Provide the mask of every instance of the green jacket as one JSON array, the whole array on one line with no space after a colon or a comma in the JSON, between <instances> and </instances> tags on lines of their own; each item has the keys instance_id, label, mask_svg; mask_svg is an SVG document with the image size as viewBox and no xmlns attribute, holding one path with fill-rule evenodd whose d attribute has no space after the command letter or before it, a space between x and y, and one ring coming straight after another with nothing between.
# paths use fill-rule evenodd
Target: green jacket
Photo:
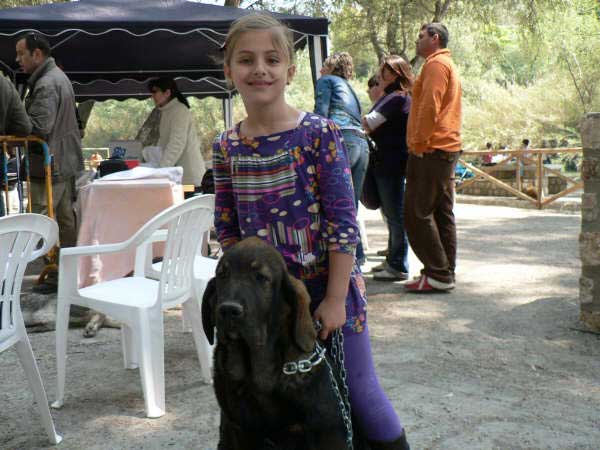
<instances>
[{"instance_id":1,"label":"green jacket","mask_svg":"<svg viewBox=\"0 0 600 450\"><path fill-rule=\"evenodd\" d=\"M76 104L72 84L62 70L56 66L54 58L48 57L31 75L28 81L29 93L25 100L26 109L33 125L32 133L46 141L49 147L50 152L54 157L54 166L59 175L66 177L78 176L79 172L83 169L83 159L80 133L76 113Z\"/></svg>"},{"instance_id":2,"label":"green jacket","mask_svg":"<svg viewBox=\"0 0 600 450\"><path fill-rule=\"evenodd\" d=\"M10 135L25 136L31 133L32 125L18 94L13 84L4 76L0 75L0 135Z\"/></svg>"}]
</instances>

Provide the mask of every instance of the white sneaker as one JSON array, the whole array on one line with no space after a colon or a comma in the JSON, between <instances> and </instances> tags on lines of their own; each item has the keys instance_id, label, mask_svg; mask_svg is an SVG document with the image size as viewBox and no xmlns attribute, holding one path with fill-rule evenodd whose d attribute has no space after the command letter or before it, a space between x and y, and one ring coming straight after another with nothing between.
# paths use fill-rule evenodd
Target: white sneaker
<instances>
[{"instance_id":1,"label":"white sneaker","mask_svg":"<svg viewBox=\"0 0 600 450\"><path fill-rule=\"evenodd\" d=\"M447 292L455 288L454 282L447 283L436 280L423 274L419 276L404 284L405 290L408 292L420 293L431 292Z\"/></svg>"},{"instance_id":2,"label":"white sneaker","mask_svg":"<svg viewBox=\"0 0 600 450\"><path fill-rule=\"evenodd\" d=\"M371 268L371 272L380 272L386 270L387 270L388 266L386 262L385 261Z\"/></svg>"},{"instance_id":3,"label":"white sneaker","mask_svg":"<svg viewBox=\"0 0 600 450\"><path fill-rule=\"evenodd\" d=\"M450 290L455 288L455 283L453 282L448 282L448 283L436 280L430 277L426 277L429 283L434 289L443 290Z\"/></svg>"},{"instance_id":4,"label":"white sneaker","mask_svg":"<svg viewBox=\"0 0 600 450\"><path fill-rule=\"evenodd\" d=\"M408 273L401 272L391 269L387 268L382 270L375 273L373 277L375 280L382 281L404 281L408 279Z\"/></svg>"}]
</instances>

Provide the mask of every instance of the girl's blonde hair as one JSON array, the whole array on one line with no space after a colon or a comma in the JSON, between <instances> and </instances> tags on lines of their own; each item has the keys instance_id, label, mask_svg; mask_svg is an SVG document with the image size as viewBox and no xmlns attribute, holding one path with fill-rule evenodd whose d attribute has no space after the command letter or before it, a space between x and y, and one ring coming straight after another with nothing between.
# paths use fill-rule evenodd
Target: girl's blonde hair
<instances>
[{"instance_id":1,"label":"girl's blonde hair","mask_svg":"<svg viewBox=\"0 0 600 450\"><path fill-rule=\"evenodd\" d=\"M263 12L258 12L246 15L233 22L226 37L223 47L224 53L224 63L230 66L233 51L241 36L245 33L250 31L271 30L273 44L277 49L282 51L288 58L290 65L294 64L295 56L293 38L293 32L284 24L270 14Z\"/></svg>"},{"instance_id":2,"label":"girl's blonde hair","mask_svg":"<svg viewBox=\"0 0 600 450\"><path fill-rule=\"evenodd\" d=\"M350 54L346 52L338 52L334 53L325 59L324 66L331 68L331 74L339 76L347 80L351 79L353 76L353 60Z\"/></svg>"}]
</instances>

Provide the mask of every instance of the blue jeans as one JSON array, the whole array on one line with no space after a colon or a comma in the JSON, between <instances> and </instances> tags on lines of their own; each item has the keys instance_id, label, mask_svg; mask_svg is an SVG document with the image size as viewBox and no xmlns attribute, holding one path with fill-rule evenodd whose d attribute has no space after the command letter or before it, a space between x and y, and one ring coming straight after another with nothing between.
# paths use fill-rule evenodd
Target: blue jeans
<instances>
[{"instance_id":1,"label":"blue jeans","mask_svg":"<svg viewBox=\"0 0 600 450\"><path fill-rule=\"evenodd\" d=\"M409 273L408 258L408 242L404 224L403 204L404 200L405 182L405 177L400 175L396 176L385 176L377 175L376 180L377 187L381 203L381 208L383 213L386 218L389 235L388 240L388 248L389 252L386 261L391 268L397 271L405 273Z\"/></svg>"},{"instance_id":2,"label":"blue jeans","mask_svg":"<svg viewBox=\"0 0 600 450\"><path fill-rule=\"evenodd\" d=\"M358 132L351 130L342 130L342 134L349 161L354 191L355 202L355 206L358 210L358 203L361 194L369 159L369 155L368 144L365 138L360 136ZM356 251L356 258L359 263L364 262L365 257L362 243L359 242Z\"/></svg>"}]
</instances>

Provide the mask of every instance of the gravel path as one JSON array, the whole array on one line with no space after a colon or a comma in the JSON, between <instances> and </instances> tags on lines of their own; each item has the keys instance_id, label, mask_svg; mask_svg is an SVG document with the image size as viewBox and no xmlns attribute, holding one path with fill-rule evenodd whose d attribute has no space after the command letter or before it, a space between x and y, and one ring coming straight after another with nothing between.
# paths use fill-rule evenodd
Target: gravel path
<instances>
[{"instance_id":1,"label":"gravel path","mask_svg":"<svg viewBox=\"0 0 600 450\"><path fill-rule=\"evenodd\" d=\"M413 449L465 450L470 449L599 449L600 443L600 336L579 331L578 280L580 270L577 239L580 228L580 216L543 211L460 204L455 208L459 227L459 263L456 288L451 294L417 295L404 293L400 283L374 282L367 273L371 338L380 379L400 414ZM122 370L118 329L103 329L94 339L83 339L80 329L70 330L69 353L65 407L53 413L57 427L65 436L60 449L216 449L219 411L211 387L202 383L191 335L182 332L177 310L166 316L167 415L159 419L145 419L138 372ZM0 449L35 449L47 446L25 379L13 349L0 355ZM49 396L53 400L55 376L53 332L31 333L31 340ZM388 240L378 213L366 213L371 256ZM417 273L421 266L411 254L411 272ZM372 256L366 269L382 260Z\"/></svg>"}]
</instances>

